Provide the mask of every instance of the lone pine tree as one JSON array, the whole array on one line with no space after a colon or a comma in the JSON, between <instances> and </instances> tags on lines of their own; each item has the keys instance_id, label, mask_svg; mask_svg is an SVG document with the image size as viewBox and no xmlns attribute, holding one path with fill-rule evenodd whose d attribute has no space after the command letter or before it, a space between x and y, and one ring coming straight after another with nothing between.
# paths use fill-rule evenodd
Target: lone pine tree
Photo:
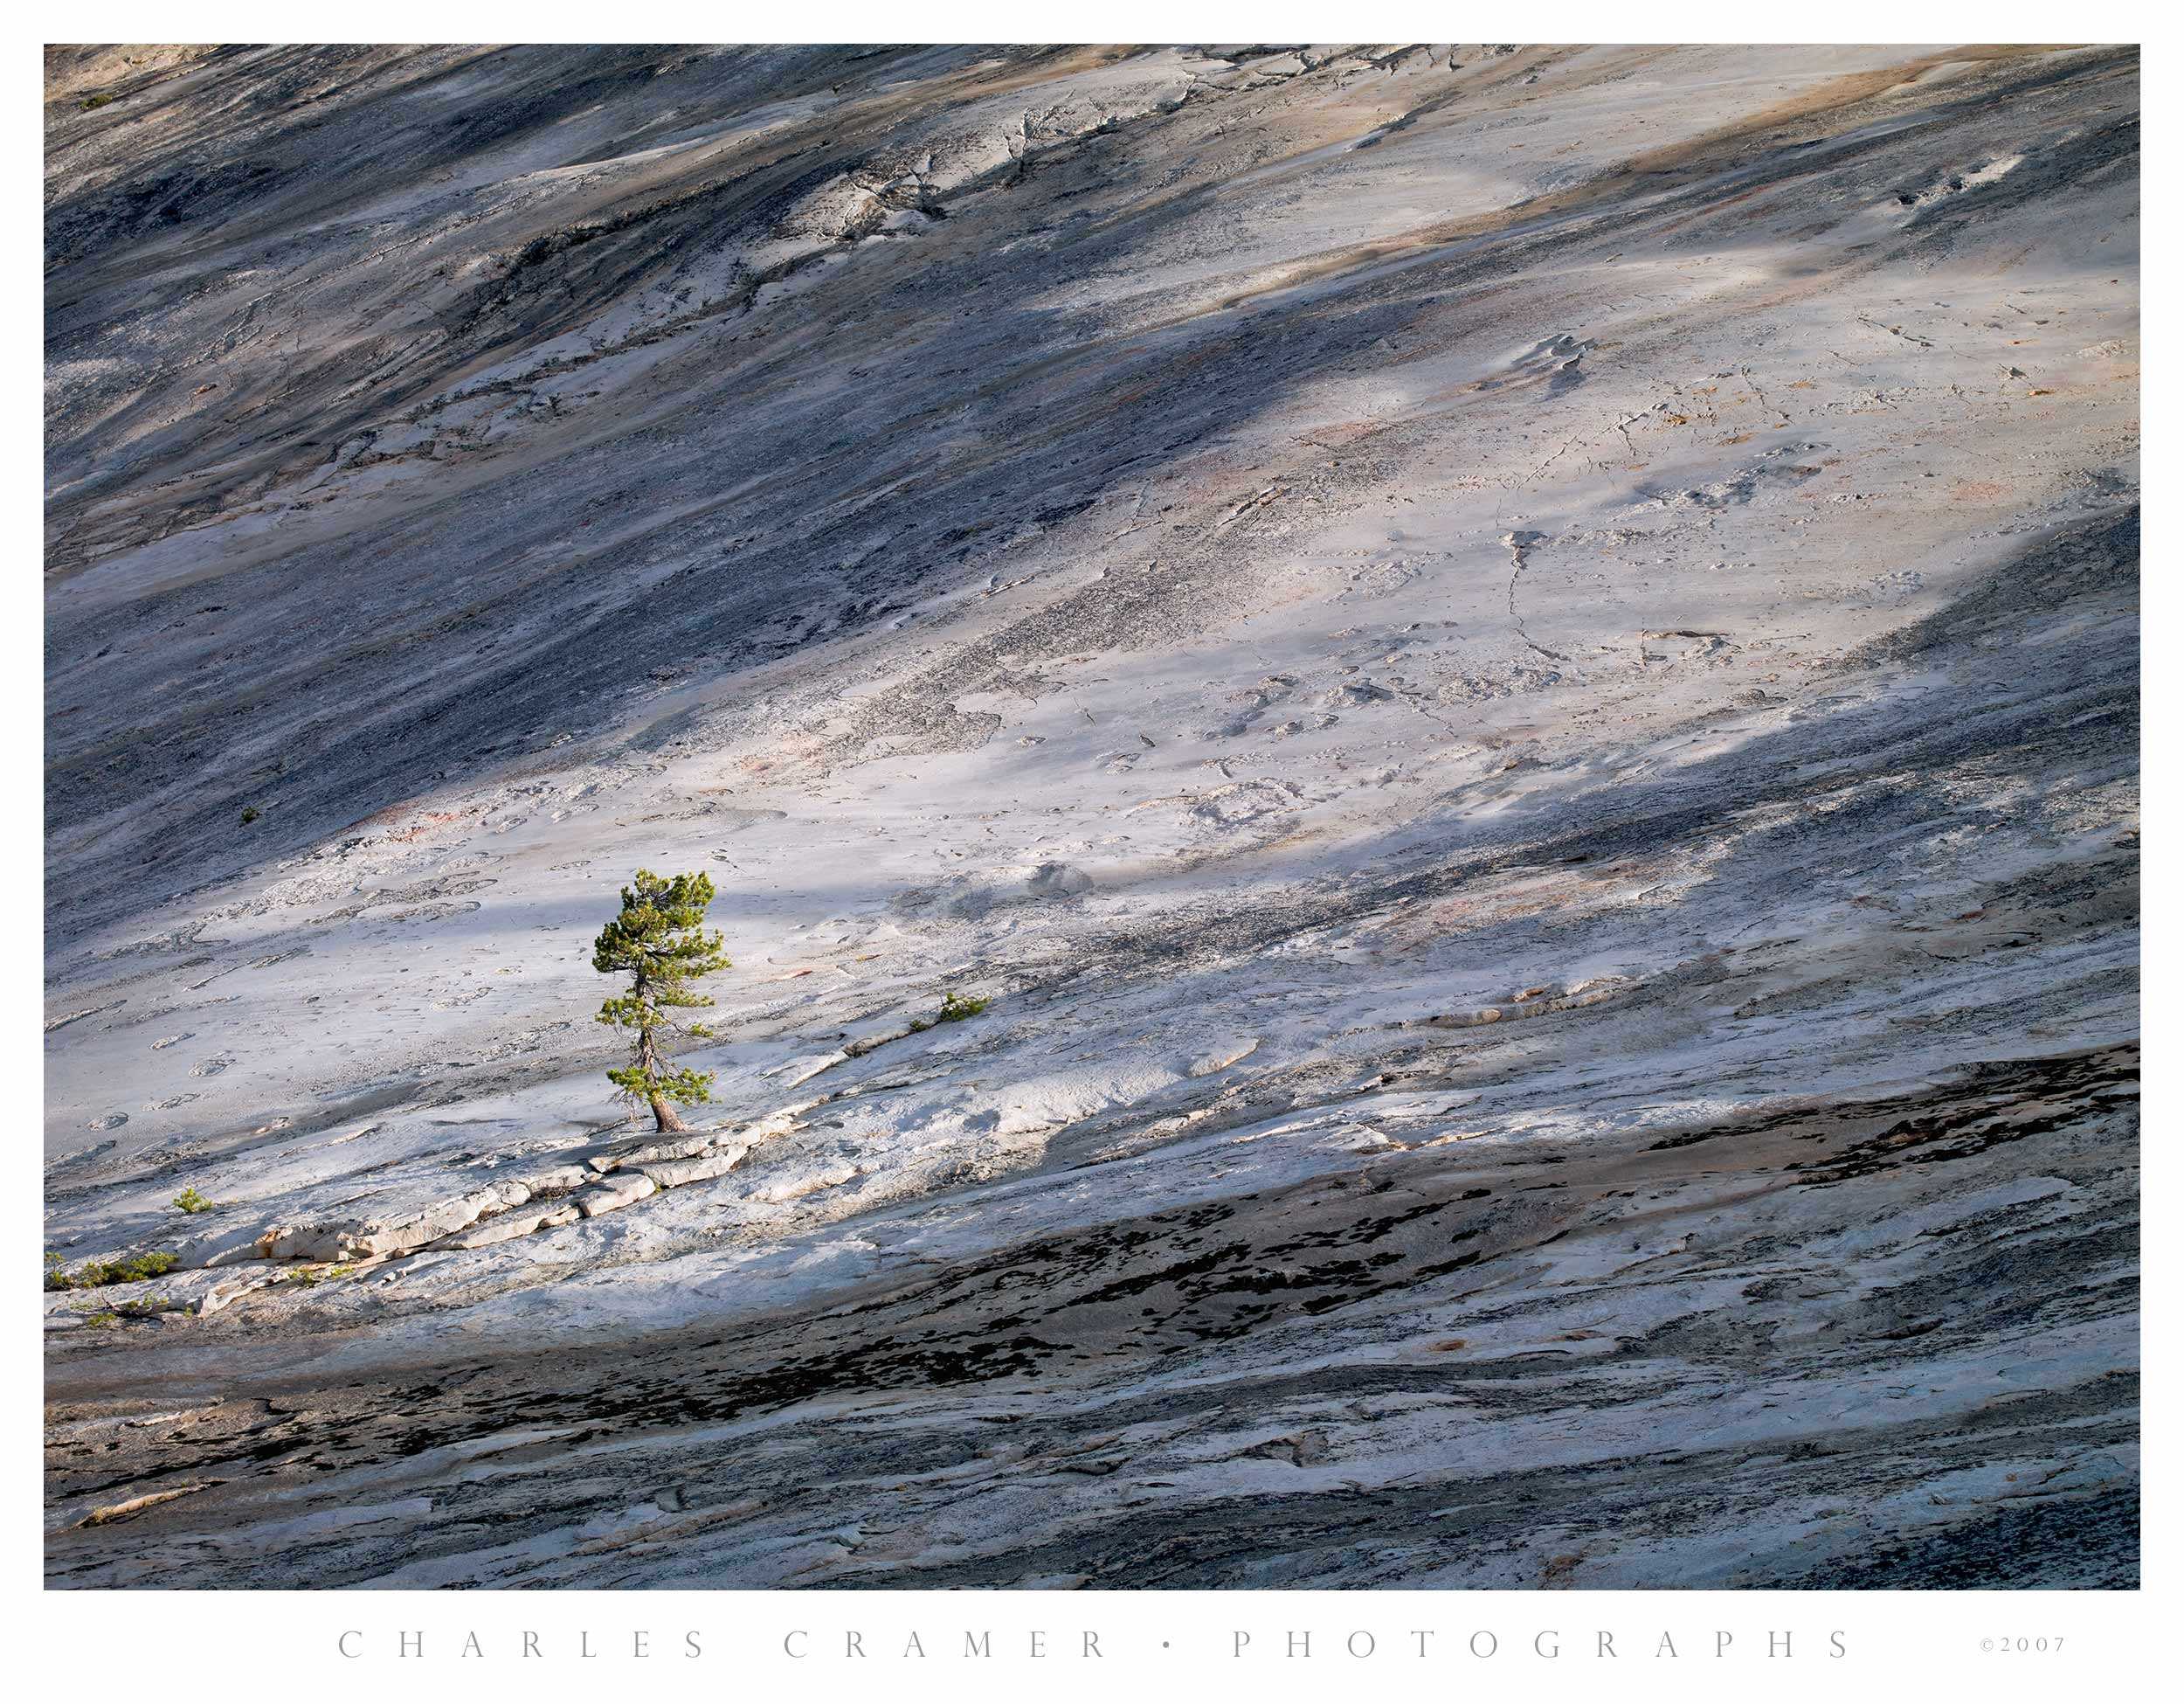
<instances>
[{"instance_id":1,"label":"lone pine tree","mask_svg":"<svg viewBox=\"0 0 2184 1704\"><path fill-rule=\"evenodd\" d=\"M708 1040L713 1033L702 1024L679 1022L672 1015L680 1009L713 1006L711 997L691 991L692 980L730 966L720 950L722 936L702 926L715 889L703 872L665 878L642 869L621 892L621 912L603 929L596 942L593 961L597 972L631 977L629 993L605 1001L597 1018L600 1022L632 1031L631 1063L607 1072L610 1079L636 1109L647 1104L661 1133L686 1130L674 1106L708 1101L714 1075L676 1067L662 1054L662 1037L673 1034Z\"/></svg>"}]
</instances>

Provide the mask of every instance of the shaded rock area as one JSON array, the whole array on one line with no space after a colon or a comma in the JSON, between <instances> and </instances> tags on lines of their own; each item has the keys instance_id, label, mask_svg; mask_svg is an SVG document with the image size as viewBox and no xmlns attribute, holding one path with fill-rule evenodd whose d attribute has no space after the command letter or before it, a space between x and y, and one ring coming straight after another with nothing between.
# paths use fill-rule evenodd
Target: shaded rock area
<instances>
[{"instance_id":1,"label":"shaded rock area","mask_svg":"<svg viewBox=\"0 0 2184 1704\"><path fill-rule=\"evenodd\" d=\"M1255 48L50 48L47 73L46 1245L66 1274L173 1257L45 1298L49 1585L2114 1587L2138 1583L2139 494L2136 53L2117 49L1374 46ZM697 1129L667 1138L615 1120L590 942L633 869L708 870L729 952Z\"/></svg>"}]
</instances>

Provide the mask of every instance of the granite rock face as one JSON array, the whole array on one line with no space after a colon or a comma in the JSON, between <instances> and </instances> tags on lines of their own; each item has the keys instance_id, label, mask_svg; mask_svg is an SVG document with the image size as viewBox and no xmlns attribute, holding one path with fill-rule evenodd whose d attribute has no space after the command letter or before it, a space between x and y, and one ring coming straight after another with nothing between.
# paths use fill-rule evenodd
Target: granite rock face
<instances>
[{"instance_id":1,"label":"granite rock face","mask_svg":"<svg viewBox=\"0 0 2184 1704\"><path fill-rule=\"evenodd\" d=\"M66 1266L171 1251L171 1273L48 1296L48 1583L321 1585L2086 1586L2138 1583L2138 59L2129 49L1370 46L1252 49L55 48L47 55L47 1243ZM589 943L634 868L709 870L728 945L703 1127L668 1140L614 1120Z\"/></svg>"}]
</instances>

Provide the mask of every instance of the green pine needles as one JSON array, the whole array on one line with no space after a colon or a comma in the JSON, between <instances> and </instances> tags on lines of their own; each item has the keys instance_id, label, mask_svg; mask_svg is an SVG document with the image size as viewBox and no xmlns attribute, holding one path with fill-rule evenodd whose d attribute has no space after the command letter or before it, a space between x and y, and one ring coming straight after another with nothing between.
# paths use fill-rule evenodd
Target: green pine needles
<instances>
[{"instance_id":1,"label":"green pine needles","mask_svg":"<svg viewBox=\"0 0 2184 1704\"><path fill-rule=\"evenodd\" d=\"M711 1007L713 998L691 991L693 980L730 966L720 950L722 936L703 929L706 911L715 894L710 877L702 872L665 878L642 869L621 892L621 913L604 928L596 942L593 963L597 972L631 977L629 993L605 1001L597 1021L633 1032L631 1063L607 1074L635 1111L648 1105L661 1133L687 1130L674 1106L707 1102L714 1075L677 1067L662 1053L663 1038L674 1035L709 1040L713 1033L702 1024L680 1022L672 1014L685 1008Z\"/></svg>"}]
</instances>

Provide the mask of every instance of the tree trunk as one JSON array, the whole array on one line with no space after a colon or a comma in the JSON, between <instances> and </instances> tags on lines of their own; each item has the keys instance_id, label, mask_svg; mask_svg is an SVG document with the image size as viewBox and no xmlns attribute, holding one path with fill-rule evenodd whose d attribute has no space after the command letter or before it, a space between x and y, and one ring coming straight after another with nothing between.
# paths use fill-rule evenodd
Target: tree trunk
<instances>
[{"instance_id":1,"label":"tree trunk","mask_svg":"<svg viewBox=\"0 0 2184 1704\"><path fill-rule=\"evenodd\" d=\"M655 1091L648 1098L659 1133L681 1133L690 1128L680 1118L666 1099ZM659 1062L652 1029L641 1026L639 1032L638 1063L651 1081L657 1081Z\"/></svg>"}]
</instances>

